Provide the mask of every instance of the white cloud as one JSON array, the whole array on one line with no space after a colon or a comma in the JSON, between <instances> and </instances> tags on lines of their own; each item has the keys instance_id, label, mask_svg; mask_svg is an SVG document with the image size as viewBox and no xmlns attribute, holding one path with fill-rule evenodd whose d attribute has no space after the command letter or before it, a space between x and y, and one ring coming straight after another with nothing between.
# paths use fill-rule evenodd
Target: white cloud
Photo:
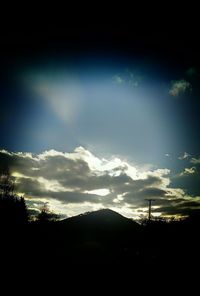
<instances>
[{"instance_id":1,"label":"white cloud","mask_svg":"<svg viewBox=\"0 0 200 296\"><path fill-rule=\"evenodd\" d=\"M198 158L192 158L190 161L191 163L196 164L200 164L200 157Z\"/></svg>"},{"instance_id":2,"label":"white cloud","mask_svg":"<svg viewBox=\"0 0 200 296\"><path fill-rule=\"evenodd\" d=\"M132 215L138 215L137 209L142 209L145 211L146 205L145 198L157 198L155 206L159 206L160 213L164 213L170 211L170 207L175 205L178 209L179 203L185 200L186 193L183 189L170 187L171 180L169 176L170 170L165 168L159 169L146 169L140 170L136 167L128 162L117 157L113 157L109 159L100 158L82 147L78 147L73 151L68 153L54 150L45 151L39 154L24 153L20 152L13 153L4 150L0 151L0 164L3 163L9 167L16 184L16 190L24 194L28 200L49 201L50 206L55 210L63 212L69 216L72 212L77 214L82 212L86 209L91 210L104 207L114 208L122 213L130 213L132 208ZM184 174L194 174L194 167L185 169ZM162 206L167 202L168 207L167 210ZM1 171L4 170L0 167Z\"/></svg>"},{"instance_id":3,"label":"white cloud","mask_svg":"<svg viewBox=\"0 0 200 296\"><path fill-rule=\"evenodd\" d=\"M30 178L33 180L37 180L41 185L42 186L44 187L44 191L51 192L62 192L71 191L71 189L69 188L67 188L63 186L56 180L49 180L45 178L41 177L37 177L39 178Z\"/></svg>"},{"instance_id":4,"label":"white cloud","mask_svg":"<svg viewBox=\"0 0 200 296\"><path fill-rule=\"evenodd\" d=\"M191 156L189 153L185 152L183 154L178 157L178 159L182 160L187 159Z\"/></svg>"},{"instance_id":5,"label":"white cloud","mask_svg":"<svg viewBox=\"0 0 200 296\"><path fill-rule=\"evenodd\" d=\"M105 196L109 194L110 192L110 190L106 188L102 188L102 189L93 190L89 191L85 191L85 193L91 194L95 194L101 196Z\"/></svg>"},{"instance_id":6,"label":"white cloud","mask_svg":"<svg viewBox=\"0 0 200 296\"><path fill-rule=\"evenodd\" d=\"M190 167L192 168L185 168L183 172L180 173L180 176L182 176L194 174L196 173L196 168L194 167Z\"/></svg>"},{"instance_id":7,"label":"white cloud","mask_svg":"<svg viewBox=\"0 0 200 296\"><path fill-rule=\"evenodd\" d=\"M170 91L169 89L169 94L175 97L185 93L187 90L191 90L191 86L190 82L187 81L183 79L180 80L172 81Z\"/></svg>"}]
</instances>

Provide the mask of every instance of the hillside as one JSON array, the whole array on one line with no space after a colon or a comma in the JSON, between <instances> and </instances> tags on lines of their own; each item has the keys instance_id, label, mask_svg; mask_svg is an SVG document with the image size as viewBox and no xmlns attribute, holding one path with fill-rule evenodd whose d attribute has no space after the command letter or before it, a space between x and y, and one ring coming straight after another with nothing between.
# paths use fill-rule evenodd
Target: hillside
<instances>
[{"instance_id":1,"label":"hillside","mask_svg":"<svg viewBox=\"0 0 200 296\"><path fill-rule=\"evenodd\" d=\"M117 262L123 253L127 251L135 254L138 246L138 238L141 232L141 226L132 220L124 217L121 215L109 209L105 209L83 214L45 225L42 228L40 224L35 230L36 239L35 237L32 243L40 241L40 246L35 246L35 250L42 251L42 249L47 253L54 255L55 260L60 260L68 262L68 264L80 264L78 263L95 264L99 263L102 264L112 262Z\"/></svg>"},{"instance_id":2,"label":"hillside","mask_svg":"<svg viewBox=\"0 0 200 296\"><path fill-rule=\"evenodd\" d=\"M122 227L133 227L138 228L140 224L138 224L132 220L125 217L116 212L109 209L103 209L96 211L92 212L88 212L80 215L68 218L58 222L61 225L69 225L71 226L76 225L77 229L79 227L83 228L86 227L92 229L97 227L99 229L104 229L104 231L107 231L108 229L113 230L118 228L118 230Z\"/></svg>"}]
</instances>

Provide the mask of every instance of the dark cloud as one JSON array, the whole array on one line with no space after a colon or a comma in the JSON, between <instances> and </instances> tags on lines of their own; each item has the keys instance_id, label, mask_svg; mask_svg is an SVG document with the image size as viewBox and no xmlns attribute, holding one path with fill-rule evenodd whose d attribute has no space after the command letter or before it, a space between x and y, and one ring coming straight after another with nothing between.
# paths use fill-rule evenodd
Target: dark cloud
<instances>
[{"instance_id":1,"label":"dark cloud","mask_svg":"<svg viewBox=\"0 0 200 296\"><path fill-rule=\"evenodd\" d=\"M39 181L28 178L24 178L22 177L16 182L15 183L16 190L21 193L24 193L28 195L29 196L41 196L42 192L44 192L44 189L42 185Z\"/></svg>"},{"instance_id":2,"label":"dark cloud","mask_svg":"<svg viewBox=\"0 0 200 296\"><path fill-rule=\"evenodd\" d=\"M168 207L162 207L158 209L154 209L154 212L162 212L162 215L165 216L177 215L182 216L190 216L194 214L196 213L194 212L200 212L200 208L199 207L194 209L194 208L189 207L185 207L183 208L169 205Z\"/></svg>"},{"instance_id":3,"label":"dark cloud","mask_svg":"<svg viewBox=\"0 0 200 296\"><path fill-rule=\"evenodd\" d=\"M36 167L38 167L39 163L38 164L35 160L28 156L30 154L14 153L9 153L3 150L1 151L0 152L0 173L4 173L8 168L11 172L17 171L21 171L19 172L26 175L29 175L31 171L31 168Z\"/></svg>"},{"instance_id":4,"label":"dark cloud","mask_svg":"<svg viewBox=\"0 0 200 296\"><path fill-rule=\"evenodd\" d=\"M197 164L194 166L186 168L179 174L172 178L172 184L174 187L178 187L184 189L187 193L188 194L192 196L199 196L200 194L200 165L198 164Z\"/></svg>"},{"instance_id":5,"label":"dark cloud","mask_svg":"<svg viewBox=\"0 0 200 296\"><path fill-rule=\"evenodd\" d=\"M88 194L80 192L74 191L76 192L51 192L47 193L43 192L44 197L48 197L48 193L50 197L60 201L64 203L81 203L85 202L96 203L100 203L102 198L101 197L101 196L93 194Z\"/></svg>"},{"instance_id":6,"label":"dark cloud","mask_svg":"<svg viewBox=\"0 0 200 296\"><path fill-rule=\"evenodd\" d=\"M143 189L140 191L142 196L145 197L149 198L158 197L162 197L166 195L167 191L157 188L146 188L144 189Z\"/></svg>"},{"instance_id":7,"label":"dark cloud","mask_svg":"<svg viewBox=\"0 0 200 296\"><path fill-rule=\"evenodd\" d=\"M169 170L163 169L141 172L132 167L133 175L128 171L129 165L121 161L117 165L110 160L108 160L104 169L102 161L83 148L79 148L71 153L64 153L53 150L47 151L41 154L35 155L28 153L12 153L5 151L0 152L1 173L5 167L9 168L15 180L16 188L17 192L24 193L30 204L31 199L37 203L44 199L50 201L54 200L63 204L70 204L75 206L79 204L87 203L93 205L100 205L108 207L113 207L141 209L147 206L146 199L151 198L155 198L156 212L161 212L164 214L180 214L182 209L185 214L186 210L199 206L199 201L186 196L184 191L180 189L182 185L169 187L170 182L169 177ZM176 178L180 183L181 178L188 179L192 174L184 174ZM195 170L197 179L199 177L199 171ZM194 184L190 186L194 188ZM190 187L188 182L188 189Z\"/></svg>"}]
</instances>

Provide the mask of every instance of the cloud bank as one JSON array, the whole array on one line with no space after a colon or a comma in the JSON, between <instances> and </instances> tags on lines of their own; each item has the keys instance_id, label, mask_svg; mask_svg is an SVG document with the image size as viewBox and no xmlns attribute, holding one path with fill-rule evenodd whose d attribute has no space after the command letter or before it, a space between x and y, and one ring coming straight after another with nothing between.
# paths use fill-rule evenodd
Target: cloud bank
<instances>
[{"instance_id":1,"label":"cloud bank","mask_svg":"<svg viewBox=\"0 0 200 296\"><path fill-rule=\"evenodd\" d=\"M155 198L154 208L154 214L161 215L186 215L191 208L191 205L200 207L200 198L194 198L186 194L185 189L170 187L170 170L165 168L150 170L143 170L134 166L126 161L116 157L109 159L99 158L83 147L79 147L70 153L53 150L45 151L40 154L36 154L20 152L11 152L4 150L0 150L0 169L2 174L6 168L9 168L15 182L16 191L20 194L24 194L28 205L33 209L37 210L38 206L44 201L48 201L50 205L55 211L68 216L78 214L87 210L91 210L106 207L111 208L129 217L136 218L143 214L147 213L147 198ZM182 176L193 174L194 169L185 171Z\"/></svg>"}]
</instances>

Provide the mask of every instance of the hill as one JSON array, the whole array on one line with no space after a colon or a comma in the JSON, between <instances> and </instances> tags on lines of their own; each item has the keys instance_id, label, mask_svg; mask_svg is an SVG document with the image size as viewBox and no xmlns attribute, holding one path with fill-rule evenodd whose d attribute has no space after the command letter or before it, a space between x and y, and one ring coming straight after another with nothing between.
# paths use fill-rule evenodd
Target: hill
<instances>
[{"instance_id":1,"label":"hill","mask_svg":"<svg viewBox=\"0 0 200 296\"><path fill-rule=\"evenodd\" d=\"M91 264L108 264L112 262L118 262L117 258L121 258L122 253L130 251L135 255L138 238L141 232L141 226L137 223L109 209L103 209L96 211L86 213L59 221L47 224L42 227L38 224L38 229L35 229L35 234L40 237L34 238L33 243L40 241L40 250L38 249L38 252L42 252L41 247L46 253L53 254L55 259L65 261L69 264L78 264L82 263ZM35 250L39 247L35 245Z\"/></svg>"},{"instance_id":2,"label":"hill","mask_svg":"<svg viewBox=\"0 0 200 296\"><path fill-rule=\"evenodd\" d=\"M125 217L116 212L109 209L103 209L92 212L89 212L65 219L57 223L63 225L65 225L75 226L75 224L78 229L78 227L91 229L95 228L102 229L105 231L118 229L118 230L122 227L133 227L138 228L140 224L138 224L132 220Z\"/></svg>"}]
</instances>

